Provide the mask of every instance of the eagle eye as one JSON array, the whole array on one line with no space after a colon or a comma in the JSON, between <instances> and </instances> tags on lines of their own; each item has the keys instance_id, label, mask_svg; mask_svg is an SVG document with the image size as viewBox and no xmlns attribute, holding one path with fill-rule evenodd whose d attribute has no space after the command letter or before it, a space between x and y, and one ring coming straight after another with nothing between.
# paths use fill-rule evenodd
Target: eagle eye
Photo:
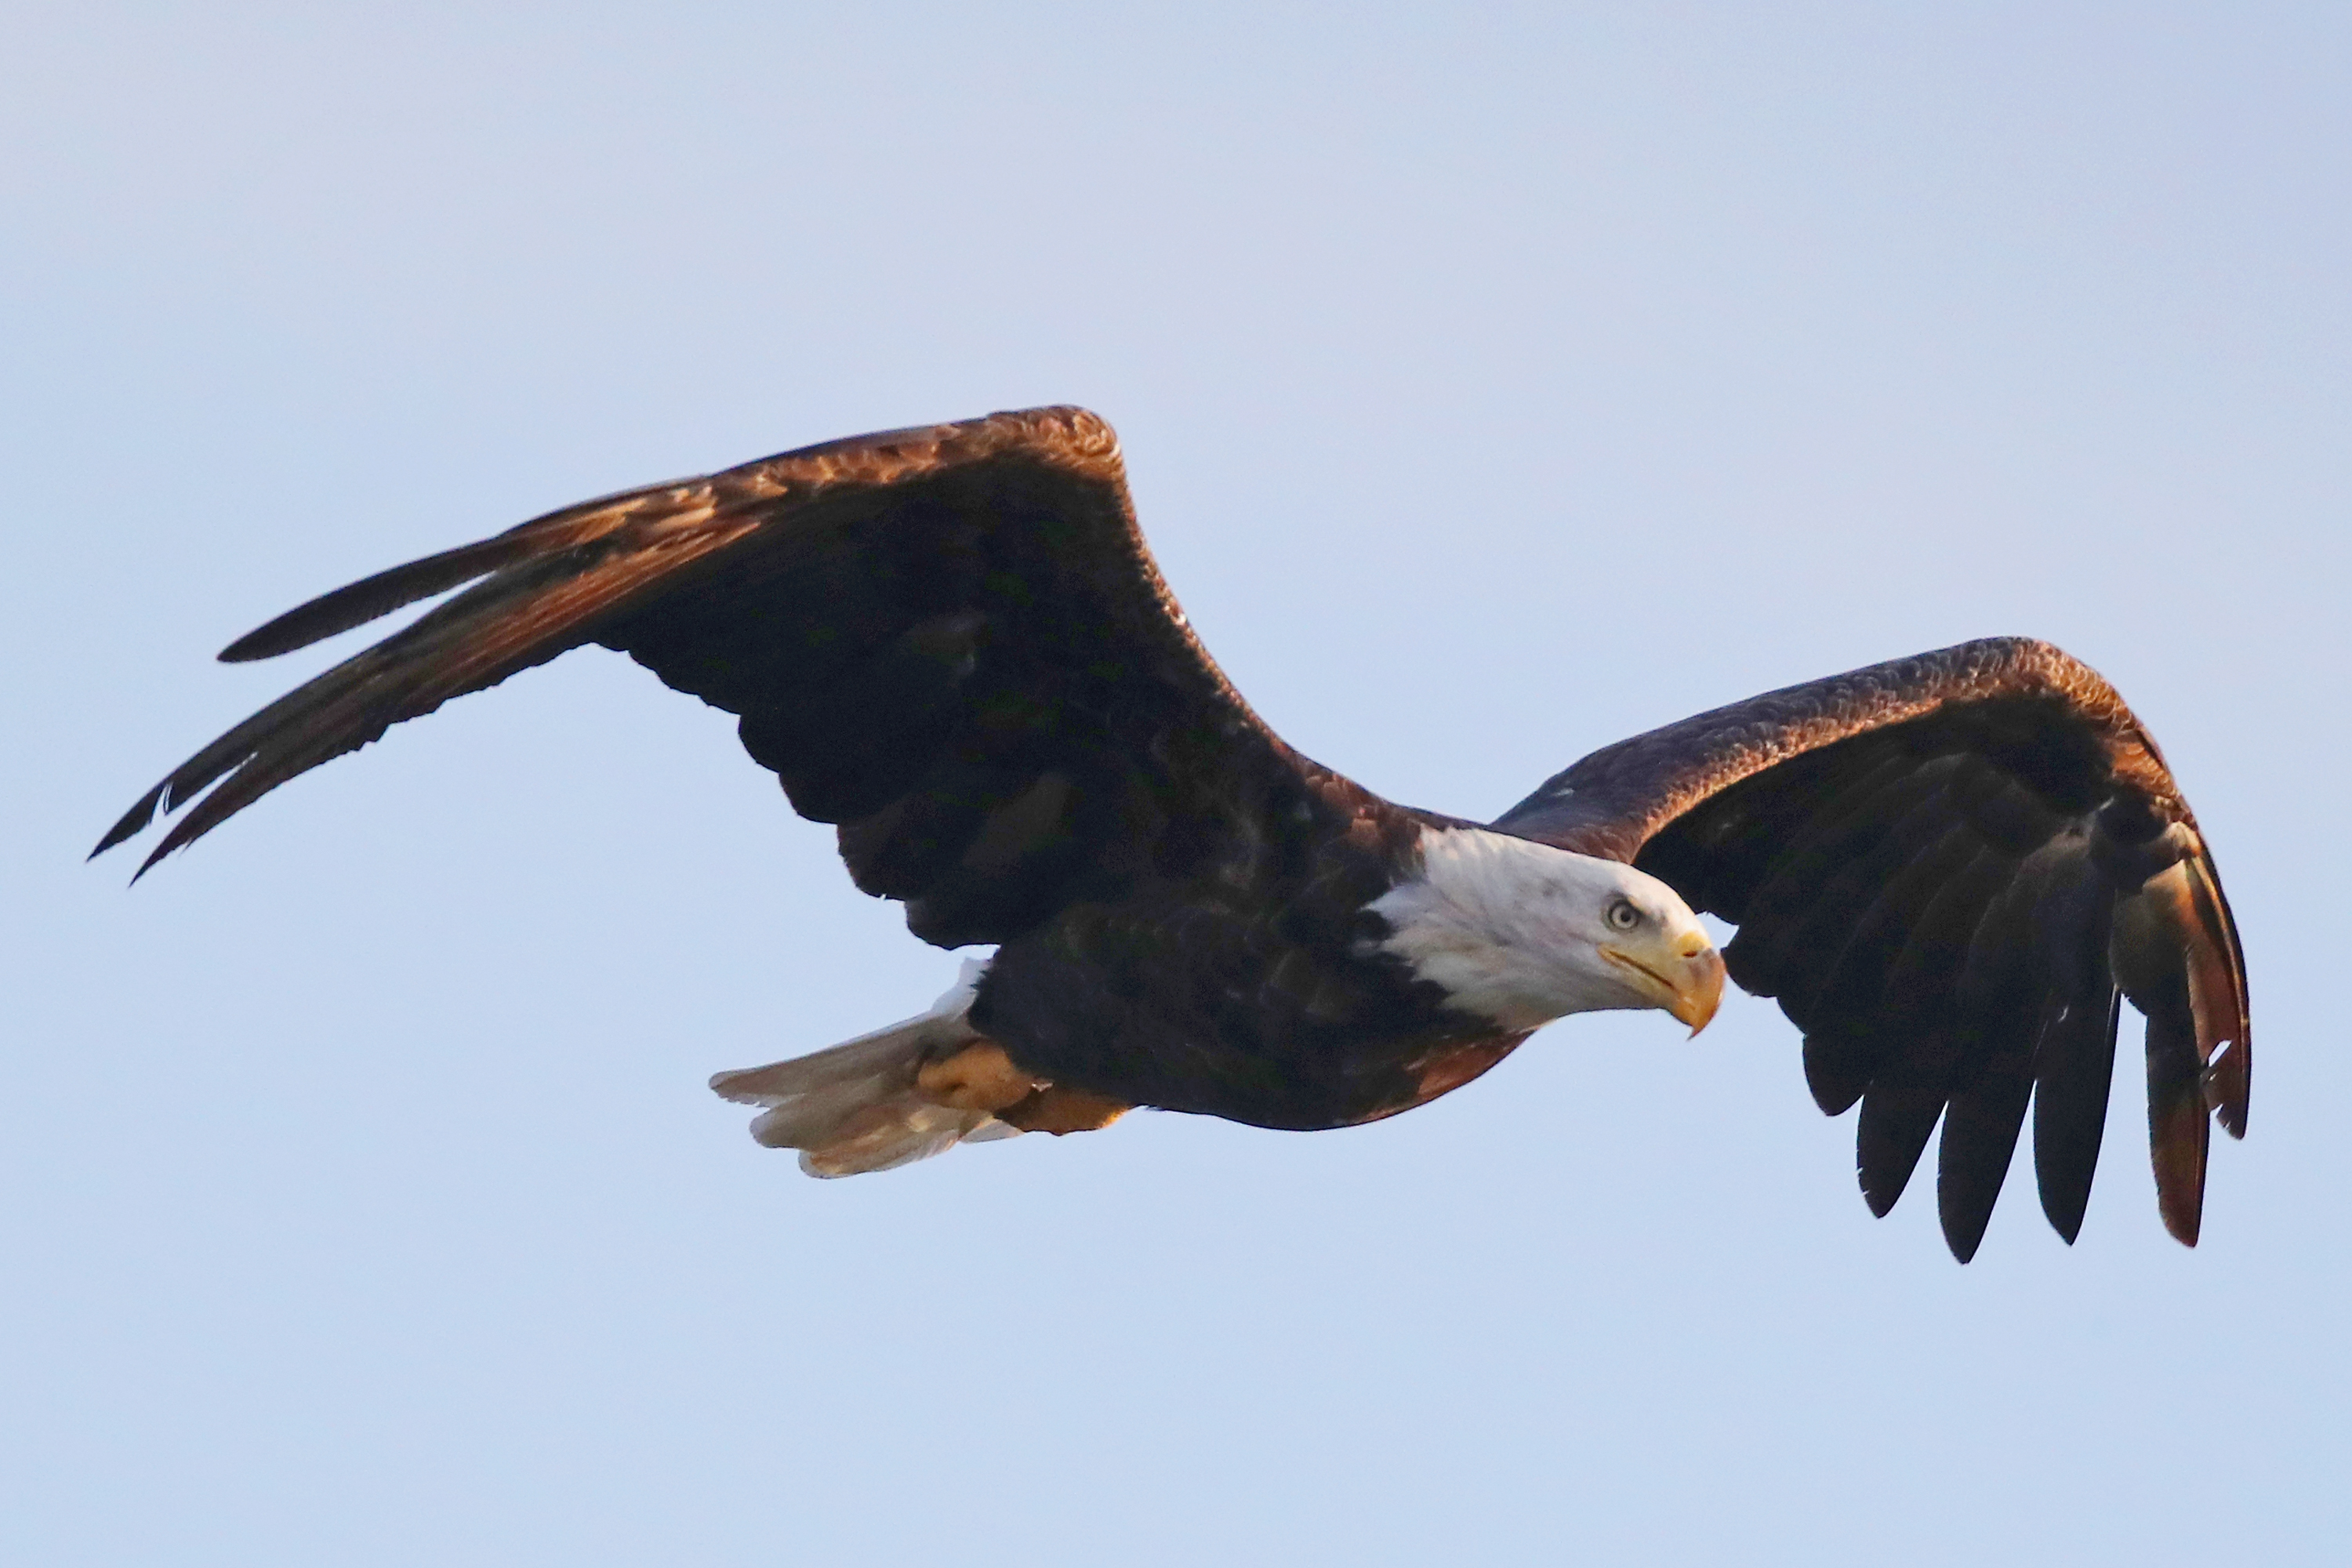
<instances>
[{"instance_id":1,"label":"eagle eye","mask_svg":"<svg viewBox=\"0 0 2352 1568\"><path fill-rule=\"evenodd\" d=\"M1605 915L1606 921L1612 929L1622 931L1630 931L1642 924L1643 916L1629 900L1619 898L1609 906Z\"/></svg>"}]
</instances>

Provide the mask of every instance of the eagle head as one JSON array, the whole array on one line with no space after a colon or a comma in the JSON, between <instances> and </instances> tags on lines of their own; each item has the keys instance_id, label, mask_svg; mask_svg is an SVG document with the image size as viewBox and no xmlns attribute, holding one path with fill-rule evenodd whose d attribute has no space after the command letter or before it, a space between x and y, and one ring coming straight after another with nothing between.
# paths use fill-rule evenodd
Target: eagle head
<instances>
[{"instance_id":1,"label":"eagle head","mask_svg":"<svg viewBox=\"0 0 2352 1568\"><path fill-rule=\"evenodd\" d=\"M1475 827L1430 827L1421 835L1417 866L1370 907L1390 928L1376 946L1445 992L1448 1007L1479 1016L1503 1028L1522 1032L1571 1013L1612 1009L1663 1009L1696 1032L1713 1018L1726 978L1723 960L1692 910L1667 884L1632 867Z\"/></svg>"}]
</instances>

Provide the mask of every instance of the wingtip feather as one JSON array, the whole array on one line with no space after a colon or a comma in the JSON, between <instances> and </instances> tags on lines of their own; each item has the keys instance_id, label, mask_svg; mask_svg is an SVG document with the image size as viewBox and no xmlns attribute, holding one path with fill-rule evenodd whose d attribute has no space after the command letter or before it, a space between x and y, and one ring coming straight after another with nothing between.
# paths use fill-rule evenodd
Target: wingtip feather
<instances>
[{"instance_id":1,"label":"wingtip feather","mask_svg":"<svg viewBox=\"0 0 2352 1568\"><path fill-rule=\"evenodd\" d=\"M530 552L538 542L535 536L518 537L519 531L512 531L398 565L312 598L233 641L215 657L223 663L242 663L278 657L383 616L417 601L466 584Z\"/></svg>"},{"instance_id":2,"label":"wingtip feather","mask_svg":"<svg viewBox=\"0 0 2352 1568\"><path fill-rule=\"evenodd\" d=\"M2152 1160L2161 1219L2168 1234L2186 1247L2196 1247L2200 1233L2202 1205L2208 1166L2210 1125L2201 1096L2193 1093L2169 1096L2168 1103L2151 1105L2150 1123Z\"/></svg>"},{"instance_id":3,"label":"wingtip feather","mask_svg":"<svg viewBox=\"0 0 2352 1568\"><path fill-rule=\"evenodd\" d=\"M154 786L110 826L86 858L93 859L136 836L152 823L163 805L170 784L166 781Z\"/></svg>"},{"instance_id":4,"label":"wingtip feather","mask_svg":"<svg viewBox=\"0 0 2352 1568\"><path fill-rule=\"evenodd\" d=\"M2210 864L2200 854L2179 861L2119 902L2114 963L2126 993L2147 1018L2150 1153L2162 1220L2168 1233L2186 1247L2197 1245L2213 1124L2235 1132L2244 1127L2250 1061L2247 994L2236 934Z\"/></svg>"}]
</instances>

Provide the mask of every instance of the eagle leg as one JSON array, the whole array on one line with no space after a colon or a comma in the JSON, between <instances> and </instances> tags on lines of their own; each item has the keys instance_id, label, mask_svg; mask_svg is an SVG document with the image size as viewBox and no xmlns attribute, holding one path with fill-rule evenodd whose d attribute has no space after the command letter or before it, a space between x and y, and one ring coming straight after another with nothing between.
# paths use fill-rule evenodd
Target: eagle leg
<instances>
[{"instance_id":1,"label":"eagle leg","mask_svg":"<svg viewBox=\"0 0 2352 1568\"><path fill-rule=\"evenodd\" d=\"M1132 1108L1129 1104L1074 1086L1047 1084L1018 1101L996 1110L997 1119L1023 1131L1042 1131L1055 1134L1097 1131L1111 1125Z\"/></svg>"},{"instance_id":2,"label":"eagle leg","mask_svg":"<svg viewBox=\"0 0 2352 1568\"><path fill-rule=\"evenodd\" d=\"M1049 1083L1017 1067L998 1042L982 1037L944 1058L923 1063L915 1077L918 1094L933 1103L962 1110L1001 1111L1050 1088Z\"/></svg>"}]
</instances>

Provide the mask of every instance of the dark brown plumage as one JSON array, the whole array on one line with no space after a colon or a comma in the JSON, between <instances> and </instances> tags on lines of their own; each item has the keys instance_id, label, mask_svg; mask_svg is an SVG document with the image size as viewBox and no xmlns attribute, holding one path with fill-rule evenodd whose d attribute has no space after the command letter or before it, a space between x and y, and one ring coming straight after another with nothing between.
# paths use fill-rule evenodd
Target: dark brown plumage
<instances>
[{"instance_id":1,"label":"dark brown plumage","mask_svg":"<svg viewBox=\"0 0 2352 1568\"><path fill-rule=\"evenodd\" d=\"M857 887L904 902L912 931L941 947L1004 942L974 1020L1018 1043L1024 1067L1135 1102L1293 1129L1345 1125L1419 1103L1427 1057L1490 1037L1442 1015L1428 987L1353 963L1349 948L1423 820L1292 752L1256 719L1192 636L1150 560L1133 518L1113 432L1084 410L1050 409L845 440L562 510L490 540L389 571L304 605L230 646L224 659L260 658L294 649L478 576L488 579L256 715L184 763L114 826L100 850L134 835L162 810L194 801L141 868L191 842L280 784L448 700L586 643L624 650L674 687L740 716L741 742L805 817L831 824ZM1156 1005L1130 1005L1148 984Z\"/></svg>"},{"instance_id":2,"label":"dark brown plumage","mask_svg":"<svg viewBox=\"0 0 2352 1568\"><path fill-rule=\"evenodd\" d=\"M1294 1129L1339 1125L1402 1110L1478 1076L1524 1037L1448 1009L1444 992L1372 948L1385 929L1367 906L1413 871L1423 830L1467 825L1393 805L1295 753L1256 719L1188 629L1136 530L1112 432L1083 410L1049 409L844 440L572 508L321 596L230 646L224 658L268 658L470 582L459 595L235 728L171 774L108 832L101 851L184 805L142 871L284 782L448 700L588 642L625 650L671 685L740 715L742 742L806 816L832 824L858 887L904 902L915 934L942 946L1001 943L970 1018L1030 1073L1100 1097ZM2151 1132L2166 1225L2193 1243L2202 1191L2207 1104L2242 1133L2248 1058L2243 965L2212 862L2152 742L2098 677L2046 644L2000 638L1884 665L1724 708L1594 752L1493 825L1504 833L1638 867L1741 928L1727 956L1736 980L1780 1002L1804 1033L1807 1078L1826 1111L1861 1103L1861 1181L1876 1212L1894 1204L1940 1116L1939 1199L1947 1237L1964 1260L1980 1238L2031 1097L2044 1211L2070 1240L2080 1225L2103 1122L2118 988L2149 1016Z\"/></svg>"},{"instance_id":3,"label":"dark brown plumage","mask_svg":"<svg viewBox=\"0 0 2352 1568\"><path fill-rule=\"evenodd\" d=\"M1858 1166L1865 1198L1883 1215L1901 1194L1940 1114L1938 1201L1947 1238L1964 1260L1978 1246L2032 1096L2035 1161L2045 1214L2070 1241L2079 1230L2103 1131L2120 990L2147 1016L2151 1137L2162 1216L2176 1237L2195 1242L2205 1176L2208 1106L2233 1135L2243 1136L2250 1073L2248 1001L2239 942L2216 869L2158 751L2115 691L2091 669L2046 643L1995 637L1762 695L1622 742L1580 761L1494 825L1578 851L1631 860L1740 929L1725 954L1732 978L1751 993L1773 997L1805 1035L1805 1071L1817 1101L1832 1115L1862 1101Z\"/></svg>"}]
</instances>

